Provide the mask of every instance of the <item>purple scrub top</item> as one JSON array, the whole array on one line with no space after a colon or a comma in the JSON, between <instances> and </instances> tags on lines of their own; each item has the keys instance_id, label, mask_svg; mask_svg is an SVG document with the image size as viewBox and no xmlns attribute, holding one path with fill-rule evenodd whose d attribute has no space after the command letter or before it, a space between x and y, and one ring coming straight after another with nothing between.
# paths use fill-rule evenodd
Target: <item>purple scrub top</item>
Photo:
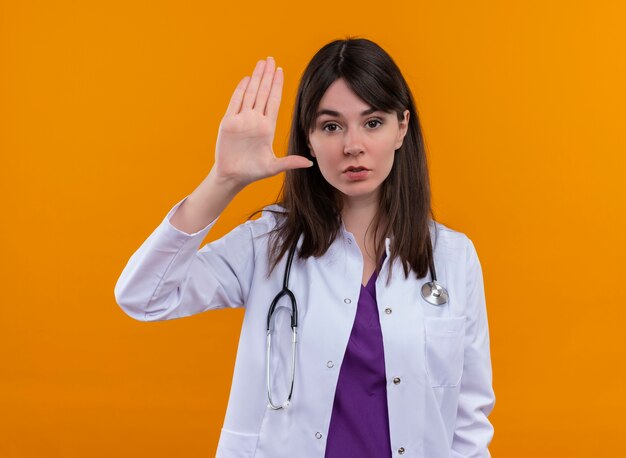
<instances>
[{"instance_id":1,"label":"purple scrub top","mask_svg":"<svg viewBox=\"0 0 626 458\"><path fill-rule=\"evenodd\" d=\"M391 452L387 400L385 367L382 336L379 319L375 285L377 274L375 270L366 286L362 285L355 319L340 371L336 390L326 446L325 458L368 457L384 458L392 456Z\"/></svg>"}]
</instances>

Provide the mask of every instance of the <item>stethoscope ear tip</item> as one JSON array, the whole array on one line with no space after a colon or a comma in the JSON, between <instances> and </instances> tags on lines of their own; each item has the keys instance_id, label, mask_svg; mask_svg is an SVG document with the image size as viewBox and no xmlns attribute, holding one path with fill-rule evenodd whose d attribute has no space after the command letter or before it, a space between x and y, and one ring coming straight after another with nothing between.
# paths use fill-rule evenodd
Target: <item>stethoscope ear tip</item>
<instances>
[{"instance_id":1,"label":"stethoscope ear tip","mask_svg":"<svg viewBox=\"0 0 626 458\"><path fill-rule=\"evenodd\" d=\"M268 402L266 407L269 408L270 408L273 410L278 410L285 409L290 406L290 401L285 401L279 406L273 406L272 403Z\"/></svg>"}]
</instances>

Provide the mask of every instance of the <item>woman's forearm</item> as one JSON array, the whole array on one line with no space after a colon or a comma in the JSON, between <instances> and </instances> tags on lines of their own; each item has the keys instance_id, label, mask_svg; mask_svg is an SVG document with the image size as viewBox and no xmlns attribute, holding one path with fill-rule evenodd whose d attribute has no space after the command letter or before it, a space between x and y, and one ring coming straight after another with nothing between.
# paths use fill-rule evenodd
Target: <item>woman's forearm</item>
<instances>
[{"instance_id":1,"label":"woman's forearm","mask_svg":"<svg viewBox=\"0 0 626 458\"><path fill-rule=\"evenodd\" d=\"M170 220L171 224L178 229L189 234L199 231L217 218L243 187L230 180L221 178L212 170L207 176L179 207Z\"/></svg>"}]
</instances>

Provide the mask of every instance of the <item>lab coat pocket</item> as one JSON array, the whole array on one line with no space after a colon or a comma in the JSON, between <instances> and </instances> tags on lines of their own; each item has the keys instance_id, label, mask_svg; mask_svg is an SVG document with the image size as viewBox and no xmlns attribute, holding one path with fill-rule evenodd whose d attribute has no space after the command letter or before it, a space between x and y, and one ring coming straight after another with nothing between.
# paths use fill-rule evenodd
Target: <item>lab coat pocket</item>
<instances>
[{"instance_id":1,"label":"lab coat pocket","mask_svg":"<svg viewBox=\"0 0 626 458\"><path fill-rule=\"evenodd\" d=\"M216 453L216 458L252 458L255 453L259 436L258 434L249 434L240 432L232 431L222 428L217 450Z\"/></svg>"},{"instance_id":2,"label":"lab coat pocket","mask_svg":"<svg viewBox=\"0 0 626 458\"><path fill-rule=\"evenodd\" d=\"M444 318L424 316L425 350L426 367L432 387L457 387L462 377L464 358L465 316Z\"/></svg>"}]
</instances>

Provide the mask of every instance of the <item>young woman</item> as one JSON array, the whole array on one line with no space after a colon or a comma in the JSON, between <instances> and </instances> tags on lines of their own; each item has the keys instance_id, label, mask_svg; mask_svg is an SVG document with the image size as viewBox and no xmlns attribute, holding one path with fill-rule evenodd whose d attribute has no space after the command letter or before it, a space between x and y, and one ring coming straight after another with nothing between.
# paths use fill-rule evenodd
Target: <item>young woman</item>
<instances>
[{"instance_id":1,"label":"young woman","mask_svg":"<svg viewBox=\"0 0 626 458\"><path fill-rule=\"evenodd\" d=\"M336 40L321 48L309 63L301 79L295 104L287 157L275 157L272 146L283 86L283 72L271 57L258 62L252 74L242 79L234 92L219 130L213 168L196 190L175 205L127 263L114 289L117 302L128 315L142 321L166 320L227 307L246 307L228 407L217 451L217 457L420 457L433 458L488 457L493 428L487 418L494 406L487 316L481 267L474 245L468 237L435 221L432 216L427 162L418 117L411 92L395 63L385 51L367 39ZM265 207L260 218L246 221L218 240L198 248L226 206L246 185L286 171L280 202Z\"/></svg>"}]
</instances>

